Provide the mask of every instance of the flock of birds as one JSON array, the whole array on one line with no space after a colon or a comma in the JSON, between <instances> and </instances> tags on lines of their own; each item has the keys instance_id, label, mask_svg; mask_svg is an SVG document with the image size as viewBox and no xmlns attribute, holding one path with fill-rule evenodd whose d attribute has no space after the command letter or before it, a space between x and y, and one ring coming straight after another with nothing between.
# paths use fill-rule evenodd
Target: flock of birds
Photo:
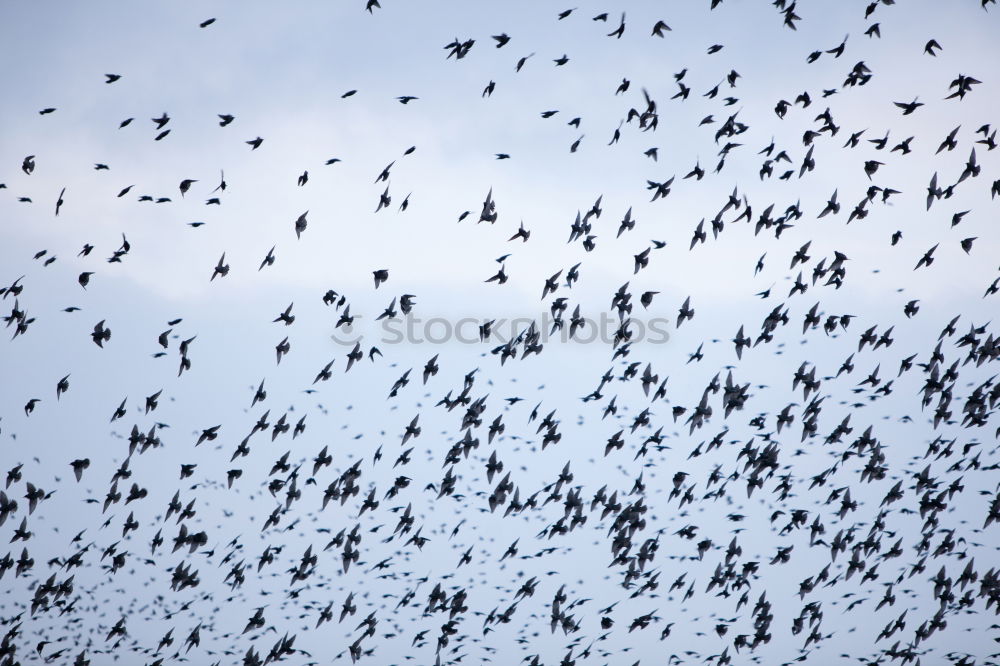
<instances>
[{"instance_id":1,"label":"flock of birds","mask_svg":"<svg viewBox=\"0 0 1000 666\"><path fill-rule=\"evenodd\" d=\"M68 398L93 391L69 369L53 377L51 393L28 394L5 377L0 400L0 543L0 664L168 664L485 663L541 665L811 663L1000 664L1000 427L999 334L988 318L956 310L935 323L919 298L904 302L901 319L877 306L834 310L841 287L864 289L863 261L808 237L789 254L779 242L783 234L847 234L877 218L894 227L879 252L889 253L934 216L947 220L938 241L913 251L913 272L933 271L942 253L997 250L996 239L944 236L972 214L951 204L971 192L988 202L1000 194L995 125L970 126L962 105L994 84L988 63L943 83L920 81L919 97L892 100L900 117L947 104L956 126L907 137L841 123L837 100L879 86L878 73L852 54L866 46L855 37L800 54L807 63L844 58L844 80L771 99L761 113L816 118L802 136L758 137L738 95L748 82L731 66L715 87L696 91L687 67L673 75L669 93L625 78L607 95L625 108L606 148L615 151L624 137L708 131L716 165L681 168L667 149L648 148L637 159L678 176L638 183L620 221L607 228L603 196L567 218L568 245L580 260L536 284L548 317L500 340L492 320L481 321L476 367L450 346L413 362L414 349L362 340L312 362L303 398L270 388L297 350L292 332L310 326L349 330L359 316L386 322L421 313L421 295L399 291L391 264L365 276L384 309L327 286L309 291L330 316L310 322L296 301L266 317L282 338L246 396L226 378L198 375L198 353L226 355L226 333L195 328L189 316L174 317L143 342L171 365L146 395L90 407L111 427L59 444L58 459L38 459L35 423L59 421ZM618 283L597 285L617 324L599 366L576 369L594 379L578 396L515 383L519 372L535 380L559 369L529 369L587 326L591 313L575 300L591 257L652 227L638 212L702 181L744 182L681 233L657 227L658 237L618 267ZM122 343L115 319L84 304L51 313L35 303L56 253L42 248L28 259L0 250L5 364L28 354L36 336L64 334L58 317L90 317L96 354ZM739 321L690 295L663 305L673 292L663 254L704 253L725 234L766 239L773 249L722 270L742 299L765 305L759 321ZM538 227L501 214L508 203L488 185L481 207L456 212L458 225L505 229L498 253L514 246L548 269ZM167 399L183 412L191 380L239 394L240 409L188 437L160 418ZM74 260L86 269L58 290L84 300L116 279L111 271L144 250L123 232L115 246L86 242ZM843 155L868 184L861 191L835 184L826 200L778 200L752 193L754 181L794 189L832 155ZM317 223L307 210L292 219L256 266L231 264L225 252L197 278L211 289L280 264L280 243L308 243ZM0 186L5 205L52 206L56 217L76 204L72 182L51 203L23 195L60 155L19 155ZM551 14L552 24L585 20L601 26L592 39L672 39L670 20L637 26L626 13L564 10ZM636 340L639 313L668 313L677 335L708 320L714 332L690 351ZM185 176L171 195L147 195L134 183L106 196L157 204L198 196L220 208L233 187L222 171L216 184ZM345 436L323 391L340 384L371 410L354 439ZM866 42L891 38L894 15L908 3L881 0L857 7ZM414 145L376 174L370 211L405 213L411 201L389 190L394 167L418 151ZM443 65L492 49L517 48L514 31L445 43ZM759 15L793 33L808 14L793 1L776 0ZM970 272L959 279L996 313L1000 276ZM695 128L660 123L665 107L698 104L709 111ZM894 46L907 58L948 58L948 46L931 39ZM509 256L504 253L470 290L507 289ZM796 354L827 349L780 375L764 355ZM749 278L783 263L784 286L748 290ZM900 161L918 162L919 184L882 179ZM174 140L170 114L151 117L154 142ZM894 203L917 200L928 220L894 217ZM374 21L394 7L367 0L357 14ZM248 160L264 154L264 137L244 137ZM386 387L363 373L379 365L397 377ZM954 151L968 156L960 170L940 162ZM421 95L404 94L389 102L419 108ZM571 161L587 148L582 135L567 146ZM316 168L293 178L300 189L316 181ZM388 429L395 409L406 412L405 428ZM519 77L534 54L509 59ZM724 16L729 2L709 0L711 16ZM480 94L486 104L498 88L491 78ZM128 116L113 131L151 122ZM126 73L105 75L104 86L119 85ZM225 129L238 119L225 112L215 122ZM550 58L556 68L572 61L561 51ZM334 156L317 168L349 168ZM214 18L190 28L216 30ZM756 168L741 167L750 148ZM185 461L167 469L168 453Z\"/></svg>"}]
</instances>

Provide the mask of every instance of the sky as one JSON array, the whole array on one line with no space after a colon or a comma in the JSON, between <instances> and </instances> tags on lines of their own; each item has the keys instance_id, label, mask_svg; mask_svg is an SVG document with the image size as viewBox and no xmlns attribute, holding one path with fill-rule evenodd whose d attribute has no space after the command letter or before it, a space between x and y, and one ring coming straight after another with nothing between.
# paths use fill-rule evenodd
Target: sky
<instances>
[{"instance_id":1,"label":"sky","mask_svg":"<svg viewBox=\"0 0 1000 666\"><path fill-rule=\"evenodd\" d=\"M364 639L363 663L701 663L725 654L736 664L887 659L883 650L908 644L940 605L932 581L941 567L954 579L973 559L981 576L997 561L998 526L982 527L996 493L997 421L964 428L960 406L994 374L993 361L967 363L959 338L976 326L980 343L996 337L997 294L983 296L999 276L1000 239L991 184L1000 177L988 140L995 124L999 92L990 65L998 61L996 9L977 2L797 3L795 31L772 2L580 3L383 0L371 13L363 2L8 3L0 7L0 309L34 318L25 333L0 342L0 472L24 465L5 492L19 503L0 530L1 543L26 519L32 536L6 547L16 561L23 547L36 560L26 574L7 571L0 588L0 619L14 627L20 662L54 664L85 651L91 663L241 663L250 646L265 654L282 635L297 636L290 663L339 663L362 631L354 628L374 611L377 637ZM553 298L584 317L617 319L611 297L627 283L635 329L657 326L665 335L639 336L622 359L608 340L586 343L549 336L541 353L503 362L494 351L503 339L481 342L441 335L444 328L495 319L498 336L523 331L505 322L550 321ZM659 587L632 598L599 510L568 535L543 533L562 516L567 488L579 488L586 506L602 486L622 497L645 481L646 527L634 536L633 556L646 539L659 539L643 580L658 574ZM850 551L833 560L804 528L782 531L797 508L825 524L827 543L841 530L865 539L884 496L898 480L906 496L888 509L882 552L902 538L903 555L878 561L878 578L844 580ZM915 645L925 663L996 663L995 607L946 605L948 626ZM908 578L926 528L914 479L930 463L942 490L959 478L965 489L951 497L929 533L931 552L924 572ZM937 426L921 395L939 335L956 316L955 333L942 341L942 373L957 360L950 417ZM747 604L736 608L742 589L720 597L705 589L735 536L744 551L736 563L759 562ZM487 460L495 452L523 499L538 492L538 507L505 516L488 508ZM468 372L471 400L484 399L479 448L450 468L446 453L465 436L464 407L447 410L438 401L461 394ZM713 416L696 430L686 424L713 377L748 385L746 407L724 416L722 393L712 394ZM444 613L425 613L427 594L439 582L449 595L466 590L468 611L458 615L458 633L436 650ZM261 530L275 506L269 473L285 452L302 494L281 516L281 524ZM868 484L859 477L865 462L845 453L869 425L888 457L886 478ZM198 509L186 526L209 542L193 553L169 550L180 524L162 518L174 492ZM75 611L27 609L39 584L74 574ZM806 403L792 377L804 362L822 382L816 437L800 437ZM744 447L779 445L778 469L749 497ZM762 592L774 607L771 641L737 654L734 638L754 633L752 610ZM229 458L265 410L271 422L305 418L306 431L254 437L250 456ZM360 494L321 510L323 489L361 460ZM360 561L344 573L337 548L322 550L339 529L361 525ZM773 219L798 204L802 217L778 236L737 219L749 205L753 222L773 203ZM736 353L732 341L741 327L755 340L767 313L788 310L772 341ZM822 638L804 649L792 621L811 602L820 604ZM562 585L579 623L576 632L550 631L552 600ZM534 575L538 591L520 602L510 624L482 622ZM667 380L667 397L650 401L637 378L620 379L632 363ZM412 336L392 336L408 320L376 318L405 294L413 295ZM428 544L389 537L408 504ZM568 237L576 216L594 208L592 252ZM811 279L821 260L828 269L838 251L847 270L841 287ZM813 304L820 317L851 315L848 328L802 331ZM163 445L129 456L128 431L155 429ZM122 501L101 512L113 473L128 459ZM181 562L200 571L200 585L175 592L170 578ZM826 109L837 129L810 138L815 169L800 175L808 133L822 127ZM319 563L302 583L287 574L311 544ZM830 564L832 583L800 597L798 584ZM895 190L885 202L878 191L862 219L847 220L870 186ZM628 113L656 100L657 128L644 130ZM563 438L542 448L540 421L552 411ZM357 318L349 331L335 327L345 307L323 303L330 289ZM244 585L233 591L224 580L234 563L252 564ZM892 346L859 350L859 335L873 326ZM962 99L945 99L958 75L981 81ZM933 439L955 440L953 456L925 456ZM26 482L52 493L29 515ZM673 496L678 471L696 500L680 507ZM562 498L543 505L565 464L574 479L560 488ZM906 609L904 631L882 641L876 635ZM928 208L925 194L934 173L941 188L956 185ZM894 606L875 609L888 584L901 576ZM123 570L109 573L107 547L128 553ZM358 614L337 624L337 610L352 591ZM422 435L401 447L402 432L418 413ZM248 618L264 606L266 628L242 633ZM872 78L860 87L844 79L859 62ZM981 173L957 183L974 147ZM823 443L847 416L853 430L838 443ZM454 496L437 497L443 475L459 477ZM113 336L99 348L89 334L103 320ZM674 179L669 196L653 200L649 184ZM346 373L347 356L357 339L367 355ZM451 41L476 40L463 58L448 56ZM605 442L623 428L624 448L604 456ZM124 616L128 635L116 645L106 634ZM838 516L844 488L859 503L856 511ZM730 116L747 131L715 140ZM643 457L638 449L658 428L665 439ZM400 474L412 479L396 498L383 497ZM796 420L776 433L776 416L788 405ZM312 460L326 446L331 466L312 473ZM496 203L495 222L478 221L487 197ZM91 464L78 483L69 462L87 457ZM198 625L202 643L185 654L183 641ZM82 567L69 571L60 562L83 548ZM689 298L695 316L677 326L678 308ZM420 372L433 356L441 370L424 384ZM149 492L128 505L123 497L134 482ZM315 629L320 609L333 602L335 618ZM958 542L950 554L931 555L948 534ZM155 655L158 640L173 627L174 646ZM258 573L255 560L269 547L281 549ZM794 546L787 564L769 564L777 549ZM634 618L653 612L647 630L628 630ZM489 443L487 429L498 416L507 428ZM367 492L374 489L380 506L359 513ZM123 538L120 528L131 512L140 528ZM793 492L779 499L780 475L791 475ZM206 428L221 426L216 440L194 445ZM650 409L649 423L629 432L637 413ZM733 196L716 237L710 223ZM331 380L314 383L317 372L333 360ZM557 292L543 296L544 282L559 272ZM180 341L192 367L178 376ZM881 389L859 384L878 367ZM276 363L275 348L287 336L291 351ZM292 303L293 325L272 321ZM634 257L649 248L648 266L636 272ZM810 285L805 293L789 294L797 275ZM840 212L818 217L835 193ZM146 413L146 397L162 391L158 408ZM689 247L701 220L707 242ZM823 486L809 487L814 476L835 469ZM388 282L376 287L372 271L389 270ZM210 279L222 253L230 270ZM57 399L55 385L69 374L69 389ZM735 478L709 487L711 471ZM169 115L164 138L151 119ZM410 383L386 398L408 368ZM913 269L934 245L933 264ZM636 227L618 234L627 210ZM895 103L923 103L905 116ZM504 285L485 282L504 266ZM392 467L412 445L412 463ZM193 475L179 479L181 464L195 464ZM124 398L127 415L108 423ZM781 119L774 110L780 99L791 105ZM158 529L165 549L149 551ZM263 380L268 397L251 405ZM903 307L913 300L920 310L910 318ZM107 261L128 240L119 263Z\"/></svg>"}]
</instances>

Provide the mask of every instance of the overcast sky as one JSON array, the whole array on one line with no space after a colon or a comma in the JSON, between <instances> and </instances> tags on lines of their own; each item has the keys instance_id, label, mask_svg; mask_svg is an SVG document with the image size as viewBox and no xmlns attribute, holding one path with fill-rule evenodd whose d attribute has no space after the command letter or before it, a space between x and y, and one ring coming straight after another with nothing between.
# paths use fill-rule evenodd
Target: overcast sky
<instances>
[{"instance_id":1,"label":"overcast sky","mask_svg":"<svg viewBox=\"0 0 1000 666\"><path fill-rule=\"evenodd\" d=\"M422 614L433 585L468 592L468 607L440 662L516 664L530 654L555 665L570 651L580 664L699 663L726 650L736 663L876 659L897 640L904 646L939 607L930 580L943 565L954 579L973 557L981 574L998 561L998 526L981 530L996 489L996 417L980 428L962 428L962 404L996 369L968 362L958 339L976 325L994 337L998 295L983 296L1000 271L996 199L997 153L982 143L997 126L997 11L972 0L881 4L866 19L864 2L797 2L795 31L769 1L576 3L575 10L548 2L384 1L369 14L361 1L142 3L96 0L86 3L6 3L0 17L0 287L24 286L0 304L34 319L24 334L0 342L0 472L22 464L23 478L5 491L20 505L0 529L4 543L26 516L32 539L8 546L15 561L27 546L35 569L0 585L0 618L9 619L29 606L38 582L69 575L56 562L91 544L75 574L76 613L53 608L22 616L18 659L33 664L63 647L71 658L86 647L92 664L153 662L158 639L174 626L172 655L200 622L202 644L185 655L189 663L240 663L251 645L264 654L286 632L319 664L346 659L359 622L374 610L380 622L364 664L431 663L445 614ZM659 534L659 588L631 599L599 509L568 536L540 535L563 515L562 500L542 505L567 461L586 505L602 486L624 498L641 472L648 511L631 553ZM667 331L635 340L627 357L614 359L611 343L547 340L542 353L501 363L493 342L471 343L441 332L495 318L501 336L543 319L558 296L593 322L610 316L612 296L627 281L637 329ZM842 529L864 541L888 490L900 479L907 491L887 514L882 553L901 537L904 555L879 562L876 580L844 579L849 550L830 565L831 584L799 598L799 583L830 563L829 547L811 547L808 527L781 533L796 508L825 523L827 543ZM966 652L986 664L996 650L994 620L981 597L970 610L948 606L948 626L917 646L927 664ZM962 479L930 536L933 551L949 533L959 544L910 579L923 524L912 476L930 463L942 489ZM454 467L456 495L437 499L448 449L464 436L462 408L434 406L477 368L471 399L486 398L478 449ZM959 360L950 421L933 427L934 403L920 410L925 370L943 328L957 316L957 335L944 339L941 372ZM737 563L760 562L745 607L705 589L734 534L744 550ZM538 491L538 508L507 516L489 512L486 461L494 450L523 499ZM707 425L691 432L686 423L712 378L730 373L751 399L726 418L718 393ZM272 465L287 451L302 493L275 528L260 529L285 496L268 493ZM743 445L764 446L766 432L779 444L779 470L748 498ZM204 549L169 553L179 525L161 518L176 491L198 510L187 529L209 536ZM133 423L145 433L157 423L162 446L131 456L121 502L100 512L114 473L126 458ZM800 441L805 400L792 375L806 361L822 382L817 435ZM887 457L888 476L871 484L859 479L866 461L844 454L869 425ZM249 457L229 459L263 411L307 426L300 436L256 434ZM752 607L765 590L774 615L771 643L735 655L734 637L754 634ZM361 459L360 495L320 512L324 488ZM389 337L377 317L404 294L416 295L407 340ZM576 633L549 632L552 599L562 584L581 626ZM738 359L732 341L740 327L754 340L776 306L790 322ZM361 524L360 560L344 575L331 535ZM810 600L822 604L821 641L801 651L812 626L792 636L792 621ZM667 380L667 397L650 402L636 379L619 380L631 362ZM407 503L429 543L421 550L389 536ZM592 252L570 238L571 224L601 198ZM505 610L531 575L542 581L507 624L482 625L491 609ZM774 219L797 203L803 214L779 236L753 225L772 203ZM422 430L409 465L394 468L403 430L419 412ZM848 329L801 331L814 303L820 317L852 315ZM838 131L812 137L814 169L800 177L807 132L820 130L827 108ZM291 585L289 573L310 544L320 559L311 578ZM200 571L199 587L171 592L171 571L182 562ZM356 319L350 331L334 328L344 308L323 304L328 289L345 296ZM858 337L870 327L891 332L892 346L858 351ZM538 421L554 410L562 440L542 450ZM129 555L124 570L111 575L99 555L114 542ZM954 456L940 462L923 456L934 437L956 440ZM644 131L628 111L648 108L643 90L656 102L657 128ZM866 204L867 218L847 220L872 185L898 191ZM845 254L841 288L811 275ZM678 471L697 500L683 509L669 496ZM240 559L251 565L242 588L231 592L224 577ZM846 486L860 506L842 518L831 492ZM945 99L960 73L981 81L962 99ZM53 493L28 517L25 482ZM906 630L876 643L878 632L908 608ZM705 497L715 467L731 479L720 498ZM875 610L888 582L902 575L895 606ZM241 635L247 619L263 605L268 629ZM104 636L123 615L129 635L116 649ZM716 238L710 224L735 191L737 201ZM639 446L660 427L665 447L638 458ZM340 605L353 590L358 614L337 625ZM865 86L844 86L858 62L872 73ZM933 174L952 195L925 205ZM775 415L792 402L793 426L776 434ZM849 415L853 432L832 445L824 439ZM957 184L974 146L981 174ZM890 395L859 385L877 367ZM334 459L312 479L312 460L325 445ZM189 338L190 369L178 377L178 345ZM605 442L624 427L625 447L603 458ZM601 630L599 610L618 601L611 632ZM476 40L464 58L448 57L447 43ZM113 337L98 348L89 335L102 319ZM255 560L269 545L283 550L258 574ZM648 185L672 179L671 194L654 202ZM477 222L488 195L496 203L496 223ZM395 499L383 496L401 473L413 480ZM423 386L421 368L436 354L441 371ZM688 296L696 316L677 328L677 311ZM731 115L747 131L715 140ZM488 445L486 428L499 415L507 430ZM314 631L320 610L332 601L335 621ZM362 501L373 487L381 506L358 517ZM148 490L146 499L123 505L132 482ZM788 564L768 564L779 548L795 545ZM647 630L627 631L633 619L655 610ZM355 339L367 356L344 373ZM703 219L708 241L689 250L692 234ZM200 432L218 424L219 439L194 446ZM560 270L558 291L540 299L545 281ZM634 258L654 242L647 267L635 273ZM648 406L651 421L630 433L633 418ZM809 241L807 263L789 268L793 255ZM410 368L410 384L386 399L395 381ZM794 491L782 502L776 488L787 473ZM834 464L837 471L823 487L809 482ZM505 284L487 283L504 255ZM287 335L292 350L276 364L275 348ZM144 398L162 390L159 407L146 414ZM91 460L79 484L69 462ZM293 302L294 325L272 321ZM611 369L600 399L583 402ZM658 19L671 26L662 39L649 34ZM835 192L840 212L818 218ZM800 270L809 291L788 294ZM229 275L210 280L223 252ZM130 511L141 527L121 539ZM901 360L913 355L914 368L896 379ZM371 273L381 268L390 278L376 290ZM852 352L856 370L834 378ZM226 472L237 467L243 475L227 490ZM332 380L312 383L332 359ZM565 275L578 263L579 281L567 288ZM197 464L192 476L178 481L181 464ZM57 400L55 386L67 374L70 388ZM250 407L262 379L268 398ZM913 268L935 244L932 265ZM151 120L167 113L165 138ZM508 241L522 223L531 239ZM110 264L125 235L131 249ZM617 234L628 210L636 227ZM149 551L161 528L166 550ZM519 555L498 561L516 538ZM956 127L954 150L938 148ZM923 103L909 115L893 103ZM124 398L128 414L108 424ZM609 37L625 11L622 38ZM471 545L473 563L455 567ZM273 246L275 263L257 270ZM391 204L375 212L387 187ZM696 525L693 540L675 533ZM792 104L806 90L812 104Z\"/></svg>"}]
</instances>

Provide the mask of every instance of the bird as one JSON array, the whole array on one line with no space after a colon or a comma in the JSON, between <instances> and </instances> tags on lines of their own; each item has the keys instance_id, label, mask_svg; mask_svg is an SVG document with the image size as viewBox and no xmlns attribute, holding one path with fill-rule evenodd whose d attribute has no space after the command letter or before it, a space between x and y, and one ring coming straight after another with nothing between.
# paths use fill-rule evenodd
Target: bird
<instances>
[{"instance_id":1,"label":"bird","mask_svg":"<svg viewBox=\"0 0 1000 666\"><path fill-rule=\"evenodd\" d=\"M274 319L272 323L282 322L286 326L291 325L295 320L295 316L290 313L295 303L291 303L287 308Z\"/></svg>"},{"instance_id":2,"label":"bird","mask_svg":"<svg viewBox=\"0 0 1000 666\"><path fill-rule=\"evenodd\" d=\"M903 110L903 116L912 114L915 110L925 104L917 102L916 97L912 102L904 103L898 102L894 102L894 105Z\"/></svg>"},{"instance_id":3,"label":"bird","mask_svg":"<svg viewBox=\"0 0 1000 666\"><path fill-rule=\"evenodd\" d=\"M924 254L915 266L914 270L918 269L925 266L929 266L933 263L934 259L933 254L937 248L939 244L935 244L926 252Z\"/></svg>"},{"instance_id":4,"label":"bird","mask_svg":"<svg viewBox=\"0 0 1000 666\"><path fill-rule=\"evenodd\" d=\"M304 232L307 226L307 221L306 216L309 212L307 211L303 213L296 219L294 227L297 239L300 239L302 232Z\"/></svg>"},{"instance_id":5,"label":"bird","mask_svg":"<svg viewBox=\"0 0 1000 666\"><path fill-rule=\"evenodd\" d=\"M357 663L741 663L914 662L970 665L995 658L979 647L1000 599L996 552L1000 334L992 318L1000 285L988 205L1000 192L995 149L989 76L991 0L937 4L869 0L863 7L709 1L626 34L626 14L505 3L480 13L366 0L328 17L301 5L263 6L200 21L190 15L140 26L141 17L93 3L87 18L112 36L45 23L25 4L4 120L14 151L1 189L11 203L0 265L2 364L0 525L10 546L0 552L0 662L16 663ZM268 137L269 149L223 132L237 117ZM535 53L502 51L510 42L533 45L554 67L527 68ZM154 147L133 119L164 104L171 111L152 118ZM238 263L265 250L257 271L231 272L227 255ZM772 66L765 77L747 53L747 35ZM88 73L96 43L108 65L120 74ZM58 192L53 221L31 204ZM165 380L156 364L173 356L178 374ZM221 177L210 193L197 189L214 167ZM840 27L881 41L851 43ZM291 222L298 242L276 249ZM425 39L445 25L447 45ZM199 265L216 261L208 287ZM940 48L960 33L965 49ZM595 131L611 141L582 144Z\"/></svg>"},{"instance_id":6,"label":"bird","mask_svg":"<svg viewBox=\"0 0 1000 666\"><path fill-rule=\"evenodd\" d=\"M229 272L229 265L225 261L225 253L224 251L213 270L213 272L210 281L214 281L215 277L226 277Z\"/></svg>"},{"instance_id":7,"label":"bird","mask_svg":"<svg viewBox=\"0 0 1000 666\"><path fill-rule=\"evenodd\" d=\"M103 348L103 343L111 339L111 331L104 326L105 320L102 320L96 324L91 335L94 342L97 346Z\"/></svg>"},{"instance_id":8,"label":"bird","mask_svg":"<svg viewBox=\"0 0 1000 666\"><path fill-rule=\"evenodd\" d=\"M276 258L274 252L277 246L272 246L262 261L258 269L258 271L262 270L266 266L272 266L274 263Z\"/></svg>"}]
</instances>

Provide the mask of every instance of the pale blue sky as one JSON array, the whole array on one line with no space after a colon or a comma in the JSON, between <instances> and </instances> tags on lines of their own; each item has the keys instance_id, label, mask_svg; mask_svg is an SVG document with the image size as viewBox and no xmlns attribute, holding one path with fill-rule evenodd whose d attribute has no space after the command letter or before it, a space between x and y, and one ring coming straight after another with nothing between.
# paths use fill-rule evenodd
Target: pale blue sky
<instances>
[{"instance_id":1,"label":"pale blue sky","mask_svg":"<svg viewBox=\"0 0 1000 666\"><path fill-rule=\"evenodd\" d=\"M798 600L798 584L830 561L827 548L809 548L808 529L781 536L773 511L803 508L826 523L826 539L856 523L862 540L888 487L922 469L927 442L936 436L979 445L983 467L997 462L995 417L985 429L932 428L918 398L925 376L915 367L877 402L854 390L877 364L888 381L906 356L926 363L942 328L959 314L958 335L996 319L998 295L982 299L1000 267L993 182L998 176L996 152L975 146L982 172L925 211L926 184L936 171L943 186L958 180L981 125L998 122L996 15L973 2L900 1L864 20L864 2L798 2L799 30L789 31L771 2L585 4L560 22L553 2L385 1L371 16L359 2L130 3L7 3L0 8L0 184L0 286L25 275L18 304L36 319L26 335L0 343L0 472L24 462L24 479L9 492L21 505L0 533L10 535L25 513L24 480L55 492L29 519L33 572L4 578L0 617L15 615L79 529L93 546L75 580L82 620L69 626L56 610L23 619L19 656L27 664L39 639L78 651L92 638L91 664L113 663L103 637L124 611L130 616L118 663L148 663L159 638L174 625L175 650L200 621L203 643L186 656L191 663L239 663L250 644L263 653L286 631L320 664L343 659L363 616L378 611L378 648L363 664L434 663L434 642L445 616L420 616L434 582L467 589L469 611L440 662L515 664L532 653L551 665L602 637L597 610L618 600L614 630L577 664L661 664L672 653L693 664L728 649L735 663L777 664L797 658L808 631L793 637L788 630L805 602L822 602L824 639L808 658L822 665L877 655L934 614L931 578L943 564L954 578L966 564L955 555L928 559L927 571L897 586L897 605L874 611L884 585L916 561L919 497L910 490L889 515L883 552L902 536L905 555L882 563L878 581L843 581ZM488 345L382 344L383 359L344 373L346 349L330 340L338 315L320 301L327 288L347 295L368 345L379 344L374 320L395 296L415 293L418 317L539 318L552 300L538 300L545 278L580 262L580 282L556 292L591 318L608 309L613 292L629 280L638 317L641 292L660 292L642 316L674 319L687 295L697 313L662 345L637 345L630 357L669 379L668 400L650 404L636 383L611 382L600 401L581 403L609 367L625 367L602 345L547 344L543 354L501 366ZM586 502L603 485L626 494L641 471L647 484L648 523L632 551L661 528L656 597L627 598L598 514L565 538L535 537L563 514L558 502L506 520L488 513L485 462L494 449L524 497L551 483L568 460ZM680 509L668 496L676 471L686 471L699 499L711 469L745 472L735 455L756 432L747 422L760 413L773 433L775 414L792 401L796 422L780 435L782 471L795 475L794 496L778 503L772 478L748 500L743 479L728 484L728 497ZM938 518L983 573L997 558L998 530L979 532L997 482L995 471L946 471L955 458L932 464L944 486L961 476L966 488ZM455 468L461 499L434 500L447 448L463 436L461 407L449 413L434 404L478 366L473 399L488 395L479 450ZM282 520L296 530L260 532L275 502L265 490L271 465L286 451L305 468L324 445L335 457ZM163 553L144 563L159 517L177 489L199 512L188 529L207 531L214 557ZM133 422L146 431L159 421L164 447L131 458L132 481L149 489L149 498L102 513L84 498L103 498ZM949 614L948 628L921 644L932 664L953 650L985 659L995 647L981 598L972 613ZM287 600L288 570L310 543L320 551L333 531L362 524L361 564L341 576L336 550L320 553L319 568L297 599ZM691 435L670 408L696 406L707 382L733 365L735 382L752 384L747 408L724 419L719 395L709 424ZM737 527L744 561L762 562L747 608L704 591ZM734 188L751 202L754 220L773 202L775 217L798 201L805 216L780 237L729 221L717 240L708 225ZM863 485L853 458L821 489L807 487L870 424L886 450L889 477ZM230 599L220 554L238 536L248 564L269 544L285 544L280 557ZM790 379L803 360L815 365L825 398L817 437L800 444L803 396ZM252 456L230 463L230 454L264 410L308 424L300 438L255 436ZM848 255L846 283L787 297L793 279L836 251ZM775 614L770 645L735 656L733 636L754 633L750 609L765 589ZM359 497L318 513L323 488L360 457L364 459ZM737 363L731 340L741 325L751 337L780 302L791 322ZM532 574L542 581L508 624L482 634L482 620ZM575 635L549 634L552 595L563 583L584 626ZM871 182L901 191L848 226L847 215L868 189L865 160L884 162ZM383 541L408 502L430 542L421 550ZM840 131L815 139L816 170L799 179L804 134L828 106ZM603 196L595 252L567 242L571 222ZM619 144L607 144L630 108L644 109L643 88L657 101L659 128L653 133L625 123ZM716 175L718 123L736 112L749 127ZM800 332L804 314L818 301L820 313L856 316L847 333ZM527 415L539 401L541 417L556 408L563 441L544 450ZM408 467L392 469L403 429L419 411L423 431ZM358 615L313 631L319 610L332 600L335 612L350 590L358 595ZM605 459L604 442L648 405L653 419ZM962 365L952 411L995 370ZM892 348L857 352L857 337L870 326L894 328ZM183 561L200 570L201 586L172 594L169 569ZM757 176L771 138L793 161L764 182ZM125 572L101 571L98 553L115 541L130 554ZM634 463L636 447L660 425L670 448ZM830 490L848 485L861 507L841 521ZM982 80L963 101L942 99L959 73ZM844 76L861 60L874 72L869 85L843 89ZM814 101L779 120L772 108L806 90ZM876 644L878 631L909 607L906 632ZM257 606L276 633L238 635ZM632 258L653 239L668 242L636 276ZM194 336L190 371L177 378L177 342ZM386 184L373 182L390 161L391 207L373 213ZM854 432L834 447L822 441L849 413ZM670 197L653 202L645 183L676 177ZM691 459L690 452L728 427L723 449ZM496 225L475 223L490 188L499 214ZM549 556L497 563L517 537L521 556L556 547ZM399 580L378 580L366 571L389 556ZM686 602L667 589L684 571L696 594ZM465 59L446 59L445 43L476 39ZM358 519L359 504L373 484L383 505ZM103 318L114 337L100 350L88 335ZM423 388L419 369L436 353L442 371ZM397 499L381 499L399 473L414 479ZM487 447L486 426L501 413L508 430ZM809 52L835 48L847 36L845 54L806 63ZM120 265L106 263L125 233L133 248ZM629 634L631 619L656 609L659 622ZM397 600L424 576L413 606L393 613ZM384 396L407 367L414 379L394 400ZM507 252L507 285L484 284ZM709 241L689 252L691 233L704 217ZM791 255L809 240L811 261L789 271ZM193 448L200 430L220 424L219 440ZM172 133L158 143L152 119L165 112ZM795 544L789 564L767 566L777 548ZM676 101L674 75L684 70L691 98ZM966 355L950 338L942 347L947 366ZM82 483L74 483L69 461L90 457ZM331 358L334 378L302 393ZM296 320L290 328L271 321L293 301ZM631 206L636 228L616 239L618 223ZM222 252L231 266L228 277L208 281ZM917 98L926 105L906 117L892 104ZM934 266L913 272L917 260L937 242ZM179 317L164 358L155 339ZM143 398L162 388L160 408L145 416ZM276 366L273 347L288 335L292 351ZM841 212L816 219L836 188ZM260 379L266 379L267 401L248 410ZM689 559L703 537L715 544L702 561ZM472 545L473 564L442 580ZM609 38L623 9L628 23L622 40ZM661 40L649 34L659 18L674 28ZM830 379L853 351L855 373ZM129 415L109 426L108 419L126 396ZM142 527L119 540L130 510ZM57 402L54 385L70 372L70 390ZM957 125L955 151L934 152ZM506 242L523 220L531 241ZM374 291L371 271L383 268L391 279ZM673 534L689 523L700 528L691 542ZM309 226L297 241L293 223L306 210ZM198 463L191 479L176 480L181 463ZM703 180L683 179L697 161L708 173ZM943 46L937 58L921 53L931 37ZM616 394L619 414L602 421L603 409ZM244 470L232 490L225 490L226 470ZM919 298L920 312L907 320L902 306ZM866 130L858 149L841 148L859 130ZM720 618L733 621L724 638L713 631ZM19 169L26 155L36 155L33 175ZM889 150L913 135L910 155ZM76 283L82 271L95 272L86 291ZM503 32L512 40L499 50L490 36ZM162 530L168 545L178 529L173 519ZM256 270L273 245L275 266ZM166 204L138 202L139 195L171 198ZM733 68L742 76L733 89L723 80ZM197 180L183 198L177 188L184 178ZM686 363L703 341L705 360ZM878 20L883 39L864 36ZM227 190L212 194L224 169ZM849 552L829 569L842 574ZM870 145L890 132L885 151ZM30 418L22 405L41 398ZM977 237L970 255L958 243ZM427 645L410 647L425 628ZM221 129L217 113L236 117ZM717 99L702 95L721 81ZM971 210L956 228L950 217Z\"/></svg>"}]
</instances>

